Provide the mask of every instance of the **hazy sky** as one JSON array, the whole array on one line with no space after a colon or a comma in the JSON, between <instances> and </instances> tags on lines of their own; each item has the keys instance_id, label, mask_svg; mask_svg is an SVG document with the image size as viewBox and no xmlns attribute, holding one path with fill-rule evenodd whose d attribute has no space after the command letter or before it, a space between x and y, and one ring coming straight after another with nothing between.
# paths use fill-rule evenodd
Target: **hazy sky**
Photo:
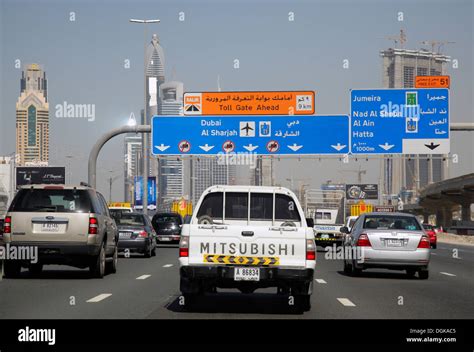
<instances>
[{"instance_id":1,"label":"hazy sky","mask_svg":"<svg viewBox=\"0 0 474 352\"><path fill-rule=\"evenodd\" d=\"M152 33L158 33L165 55L167 81L173 78L184 82L185 91L208 91L217 89L217 76L220 74L222 90L316 90L316 112L320 114L349 113L349 88L379 88L382 84L382 62L378 52L394 44L383 37L398 34L402 27L407 33L407 48L418 49L422 40L447 40L456 42L445 47L444 52L459 61L459 69L448 68L451 79L451 121L473 122L473 1L465 1L270 1L44 1L0 0L0 65L0 155L15 152L15 104L19 95L21 70L14 67L18 58L23 64L40 63L46 69L50 107L50 141L51 165L67 165L72 172L72 183L87 179L87 157L92 146L99 136L110 129L125 124L131 112L138 116L143 102L143 26L129 23L128 18L160 18L162 23L149 25L149 40ZM335 161L276 161L277 181L288 186L286 179L292 176L316 187L326 180L355 182L357 173L337 171L362 168L370 170L363 177L364 182L377 182L379 177L379 162L372 158L369 162L359 160L345 164ZM116 137L104 147L99 159L98 188L108 196L106 180L111 170L113 175L123 174L123 137ZM452 132L451 152L459 154L459 163L451 166L450 177L474 171L474 144L471 132ZM55 105L66 102L76 104L95 104L96 119L92 122L82 119L55 118ZM114 184L115 199L120 200L123 195L123 181L120 177ZM233 69L233 59L240 59L240 69ZM287 21L290 10L296 15L293 22ZM403 11L404 22L397 21L398 11ZM349 69L343 69L343 59L349 59ZM185 13L185 22L178 21L181 10ZM130 60L131 68L124 68L124 60ZM70 12L75 13L75 21L70 21Z\"/></svg>"}]
</instances>

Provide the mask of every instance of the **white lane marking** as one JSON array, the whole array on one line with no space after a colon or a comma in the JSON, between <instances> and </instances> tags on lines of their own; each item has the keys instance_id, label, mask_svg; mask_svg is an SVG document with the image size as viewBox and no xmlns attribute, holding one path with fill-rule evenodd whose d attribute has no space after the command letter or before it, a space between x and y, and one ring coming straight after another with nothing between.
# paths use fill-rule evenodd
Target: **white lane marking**
<instances>
[{"instance_id":1,"label":"white lane marking","mask_svg":"<svg viewBox=\"0 0 474 352\"><path fill-rule=\"evenodd\" d=\"M431 253L431 255L437 255L437 253Z\"/></svg>"},{"instance_id":2,"label":"white lane marking","mask_svg":"<svg viewBox=\"0 0 474 352\"><path fill-rule=\"evenodd\" d=\"M356 306L355 304L348 299L346 298L337 298L337 299L341 304L345 306L352 307Z\"/></svg>"},{"instance_id":3,"label":"white lane marking","mask_svg":"<svg viewBox=\"0 0 474 352\"><path fill-rule=\"evenodd\" d=\"M447 276L453 276L453 277L457 275L445 272L441 272L439 273Z\"/></svg>"},{"instance_id":4,"label":"white lane marking","mask_svg":"<svg viewBox=\"0 0 474 352\"><path fill-rule=\"evenodd\" d=\"M321 284L326 284L327 282L323 279L315 279L315 281Z\"/></svg>"},{"instance_id":5,"label":"white lane marking","mask_svg":"<svg viewBox=\"0 0 474 352\"><path fill-rule=\"evenodd\" d=\"M147 275L142 275L136 278L138 280L144 280L151 276L152 275L149 275L145 274Z\"/></svg>"},{"instance_id":6,"label":"white lane marking","mask_svg":"<svg viewBox=\"0 0 474 352\"><path fill-rule=\"evenodd\" d=\"M171 267L174 265L172 264L167 264L162 266L165 268Z\"/></svg>"},{"instance_id":7,"label":"white lane marking","mask_svg":"<svg viewBox=\"0 0 474 352\"><path fill-rule=\"evenodd\" d=\"M86 301L86 302L90 303L94 303L99 302L111 296L113 294L107 293L103 293L105 294L101 294Z\"/></svg>"}]
</instances>

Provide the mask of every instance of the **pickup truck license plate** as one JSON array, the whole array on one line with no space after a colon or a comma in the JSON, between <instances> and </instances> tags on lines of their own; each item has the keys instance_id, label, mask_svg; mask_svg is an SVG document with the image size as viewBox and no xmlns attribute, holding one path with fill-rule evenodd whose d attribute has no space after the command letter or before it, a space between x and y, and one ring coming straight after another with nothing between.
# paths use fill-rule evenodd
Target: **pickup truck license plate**
<instances>
[{"instance_id":1,"label":"pickup truck license plate","mask_svg":"<svg viewBox=\"0 0 474 352\"><path fill-rule=\"evenodd\" d=\"M237 281L259 281L260 279L260 268L240 267L235 267L234 272L234 280Z\"/></svg>"}]
</instances>

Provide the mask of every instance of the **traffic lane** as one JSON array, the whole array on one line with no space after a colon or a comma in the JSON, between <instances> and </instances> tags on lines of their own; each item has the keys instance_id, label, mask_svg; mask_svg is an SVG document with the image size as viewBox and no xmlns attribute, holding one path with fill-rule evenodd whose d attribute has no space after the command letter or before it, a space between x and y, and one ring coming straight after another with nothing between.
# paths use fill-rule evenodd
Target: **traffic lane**
<instances>
[{"instance_id":1,"label":"traffic lane","mask_svg":"<svg viewBox=\"0 0 474 352\"><path fill-rule=\"evenodd\" d=\"M172 318L195 319L241 319L296 318L301 318L308 313L303 313L297 309L296 305L290 303L288 296L276 294L276 289L269 288L267 289L261 289L252 294L243 294L239 291L234 289L218 290L218 293L207 293L199 297L195 304L190 308L182 305L180 293L177 290L174 295L163 308L159 308L147 317L150 318Z\"/></svg>"},{"instance_id":2,"label":"traffic lane","mask_svg":"<svg viewBox=\"0 0 474 352\"><path fill-rule=\"evenodd\" d=\"M145 275L160 275L164 270L163 265L170 264L177 260L177 248L157 248L157 257L145 258L139 255L133 255L129 258L119 258L117 274L107 274L103 279L91 279L87 269L78 269L70 267L53 265L44 267L44 272L37 278L30 277L28 271L23 271L20 278L14 279L3 279L0 283L0 296L2 300L0 307L0 318L108 318L112 314L117 315L115 311L121 312L122 307L118 306L108 312L102 312L99 306L109 301L115 301L115 296L121 292L125 292L135 285L136 278ZM112 295L95 304L91 304L85 301L98 296L111 293ZM121 316L127 318L126 314Z\"/></svg>"},{"instance_id":3,"label":"traffic lane","mask_svg":"<svg viewBox=\"0 0 474 352\"><path fill-rule=\"evenodd\" d=\"M318 268L321 272L320 276L326 277L327 283L320 294L325 294L325 301L330 302L334 296L348 298L356 307L348 306L343 308L351 308L349 313L346 309L343 317L358 318L397 318L402 319L421 318L435 318L439 319L452 318L474 318L474 313L467 307L474 306L474 299L470 293L473 289L471 280L458 279L441 274L446 268L446 263L435 256L432 257L430 265L430 277L427 281L416 278L408 278L403 271L395 271L380 269L370 269L364 272L358 277L353 277L345 274L342 269L343 267L342 260L333 259L329 260L325 258L325 253L320 251L318 258ZM327 316L324 311L316 317L327 318L333 317L334 314Z\"/></svg>"},{"instance_id":4,"label":"traffic lane","mask_svg":"<svg viewBox=\"0 0 474 352\"><path fill-rule=\"evenodd\" d=\"M453 244L444 243L438 242L437 249L432 249L431 253L436 256L440 256L452 258L458 260L463 260L471 263L471 266L474 262L474 246Z\"/></svg>"}]
</instances>

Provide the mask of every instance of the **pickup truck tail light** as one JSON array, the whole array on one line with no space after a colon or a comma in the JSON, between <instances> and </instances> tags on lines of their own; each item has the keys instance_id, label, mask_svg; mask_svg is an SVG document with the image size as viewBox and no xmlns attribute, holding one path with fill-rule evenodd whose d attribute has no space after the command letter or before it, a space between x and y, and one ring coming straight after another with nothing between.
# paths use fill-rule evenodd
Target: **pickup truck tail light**
<instances>
[{"instance_id":1,"label":"pickup truck tail light","mask_svg":"<svg viewBox=\"0 0 474 352\"><path fill-rule=\"evenodd\" d=\"M179 257L189 257L189 236L181 236L180 242L179 245Z\"/></svg>"},{"instance_id":2,"label":"pickup truck tail light","mask_svg":"<svg viewBox=\"0 0 474 352\"><path fill-rule=\"evenodd\" d=\"M11 232L11 216L6 216L4 220L3 231L4 234L10 234Z\"/></svg>"},{"instance_id":3,"label":"pickup truck tail light","mask_svg":"<svg viewBox=\"0 0 474 352\"><path fill-rule=\"evenodd\" d=\"M306 242L306 260L316 260L316 246L314 240L309 240L309 238Z\"/></svg>"},{"instance_id":4,"label":"pickup truck tail light","mask_svg":"<svg viewBox=\"0 0 474 352\"><path fill-rule=\"evenodd\" d=\"M89 235L96 235L98 232L98 222L97 218L92 217L90 218L89 219L89 227L88 231Z\"/></svg>"},{"instance_id":5,"label":"pickup truck tail light","mask_svg":"<svg viewBox=\"0 0 474 352\"><path fill-rule=\"evenodd\" d=\"M418 248L425 248L429 249L430 247L430 241L428 236L423 235L420 240L419 245L418 243Z\"/></svg>"},{"instance_id":6,"label":"pickup truck tail light","mask_svg":"<svg viewBox=\"0 0 474 352\"><path fill-rule=\"evenodd\" d=\"M139 237L146 238L148 237L148 233L145 231L141 231L138 233Z\"/></svg>"},{"instance_id":7,"label":"pickup truck tail light","mask_svg":"<svg viewBox=\"0 0 474 352\"><path fill-rule=\"evenodd\" d=\"M371 243L369 239L367 234L361 234L358 239L356 246L363 247L371 247Z\"/></svg>"}]
</instances>

